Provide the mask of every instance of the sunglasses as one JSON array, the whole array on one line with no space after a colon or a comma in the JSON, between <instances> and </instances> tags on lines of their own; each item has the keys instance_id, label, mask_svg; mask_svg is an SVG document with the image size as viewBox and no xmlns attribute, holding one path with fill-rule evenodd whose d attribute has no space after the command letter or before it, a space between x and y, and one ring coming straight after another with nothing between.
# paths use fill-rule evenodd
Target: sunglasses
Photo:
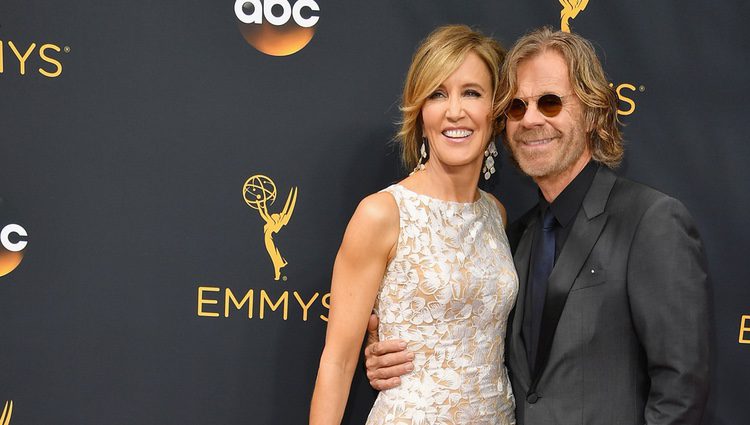
<instances>
[{"instance_id":1,"label":"sunglasses","mask_svg":"<svg viewBox=\"0 0 750 425\"><path fill-rule=\"evenodd\" d=\"M558 115L563 107L563 98L570 96L568 95L559 96L555 94L545 94L540 96L526 98L528 99L532 99L536 98L537 109L545 116L550 118ZM519 98L514 98L505 112L506 117L510 120L517 121L523 118L528 108L528 102Z\"/></svg>"}]
</instances>

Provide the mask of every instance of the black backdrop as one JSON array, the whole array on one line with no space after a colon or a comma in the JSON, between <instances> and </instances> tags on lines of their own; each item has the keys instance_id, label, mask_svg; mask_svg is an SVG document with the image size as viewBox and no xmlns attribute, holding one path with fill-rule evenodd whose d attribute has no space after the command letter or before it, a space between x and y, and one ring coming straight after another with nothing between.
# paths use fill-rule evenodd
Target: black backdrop
<instances>
[{"instance_id":1,"label":"black backdrop","mask_svg":"<svg viewBox=\"0 0 750 425\"><path fill-rule=\"evenodd\" d=\"M295 54L279 57L261 53L243 38L241 30L265 30L254 43L286 40L300 30L292 18L286 27L238 23L233 0L103 1L3 0L0 4L0 229L12 223L0 252L0 407L8 424L304 424L324 336L331 265L347 221L360 198L403 177L391 139L398 116L398 95L414 47L432 28L443 23L467 23L494 35L507 46L529 29L543 25L560 27L564 1L545 0L523 2L426 0L356 1L305 0L299 16L317 19L310 42ZM680 198L694 214L706 244L714 288L714 358L709 424L745 424L750 349L750 294L746 264L750 178L745 102L750 96L745 79L748 66L747 2L572 0L585 9L569 20L573 30L595 42L611 81L619 89L628 150L620 172ZM514 219L535 202L534 186L505 160L495 190ZM260 203L279 214L293 187L298 191L290 219L273 239L287 263L278 281L265 245ZM345 423L362 424L374 395L358 372ZM243 184L251 181L276 185L276 203L264 197L251 206L243 200ZM269 8L275 17L284 14L285 4Z\"/></svg>"}]
</instances>

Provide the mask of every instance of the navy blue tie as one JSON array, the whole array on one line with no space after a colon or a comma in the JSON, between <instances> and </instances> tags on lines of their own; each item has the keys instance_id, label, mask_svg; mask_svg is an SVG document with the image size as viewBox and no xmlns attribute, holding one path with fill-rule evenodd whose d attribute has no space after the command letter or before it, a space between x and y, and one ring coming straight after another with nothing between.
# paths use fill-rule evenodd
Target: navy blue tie
<instances>
[{"instance_id":1,"label":"navy blue tie","mask_svg":"<svg viewBox=\"0 0 750 425\"><path fill-rule=\"evenodd\" d=\"M528 283L528 295L531 301L525 305L531 308L524 314L525 338L530 369L533 373L535 366L541 322L549 277L554 266L555 254L555 229L557 221L549 206L543 216L542 229L536 235L534 242L534 254L532 258L531 271Z\"/></svg>"}]
</instances>

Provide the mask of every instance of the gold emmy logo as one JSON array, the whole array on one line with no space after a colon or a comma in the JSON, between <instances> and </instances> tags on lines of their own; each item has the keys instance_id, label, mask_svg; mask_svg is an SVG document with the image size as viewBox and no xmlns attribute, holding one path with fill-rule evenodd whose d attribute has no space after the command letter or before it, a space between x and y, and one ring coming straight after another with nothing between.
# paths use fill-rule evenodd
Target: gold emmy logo
<instances>
[{"instance_id":1,"label":"gold emmy logo","mask_svg":"<svg viewBox=\"0 0 750 425\"><path fill-rule=\"evenodd\" d=\"M32 43L27 47L21 43L15 43L11 40L6 40L7 49L5 49L3 40L0 40L0 74L4 73L6 66L10 70L18 70L18 73L22 76L26 75L28 69L35 69L39 74L49 78L55 78L60 76L64 68L58 53L63 52L67 54L71 50L69 46L61 47L57 45L49 43L41 44L37 50L37 43ZM41 61L43 66L37 67L37 61Z\"/></svg>"},{"instance_id":2,"label":"gold emmy logo","mask_svg":"<svg viewBox=\"0 0 750 425\"><path fill-rule=\"evenodd\" d=\"M1 415L0 416L0 425L9 425L11 419L13 408L13 402L12 400L10 401L6 401L4 408Z\"/></svg>"},{"instance_id":3,"label":"gold emmy logo","mask_svg":"<svg viewBox=\"0 0 750 425\"><path fill-rule=\"evenodd\" d=\"M561 12L561 31L570 33L569 19L575 19L579 13L585 9L588 3L588 0L559 0L560 4L563 6L563 10Z\"/></svg>"},{"instance_id":4,"label":"gold emmy logo","mask_svg":"<svg viewBox=\"0 0 750 425\"><path fill-rule=\"evenodd\" d=\"M283 209L280 213L269 213L268 207L275 202L277 195L277 190L275 184L269 177L262 175L252 175L245 183L243 187L243 197L248 206L257 211L261 217L265 222L263 229L265 247L270 257L274 267L274 280L279 280L281 277L281 269L287 265L287 261L283 258L275 244L273 238L273 234L278 233L290 220L294 210L297 196L297 188L293 187L290 191Z\"/></svg>"},{"instance_id":5,"label":"gold emmy logo","mask_svg":"<svg viewBox=\"0 0 750 425\"><path fill-rule=\"evenodd\" d=\"M739 341L740 344L750 344L750 315L743 315L740 320L740 324Z\"/></svg>"}]
</instances>

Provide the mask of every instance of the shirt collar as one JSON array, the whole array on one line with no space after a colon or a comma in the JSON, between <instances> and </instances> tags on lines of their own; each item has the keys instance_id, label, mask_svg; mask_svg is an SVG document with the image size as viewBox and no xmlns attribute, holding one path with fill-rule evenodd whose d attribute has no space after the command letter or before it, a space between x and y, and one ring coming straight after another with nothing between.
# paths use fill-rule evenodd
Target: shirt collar
<instances>
[{"instance_id":1,"label":"shirt collar","mask_svg":"<svg viewBox=\"0 0 750 425\"><path fill-rule=\"evenodd\" d=\"M542 215L546 212L547 208L551 208L553 214L561 227L567 227L576 215L582 204L586 194L592 183L599 166L595 161L591 160L583 169L565 188L551 204L546 200L539 190L539 204Z\"/></svg>"}]
</instances>

